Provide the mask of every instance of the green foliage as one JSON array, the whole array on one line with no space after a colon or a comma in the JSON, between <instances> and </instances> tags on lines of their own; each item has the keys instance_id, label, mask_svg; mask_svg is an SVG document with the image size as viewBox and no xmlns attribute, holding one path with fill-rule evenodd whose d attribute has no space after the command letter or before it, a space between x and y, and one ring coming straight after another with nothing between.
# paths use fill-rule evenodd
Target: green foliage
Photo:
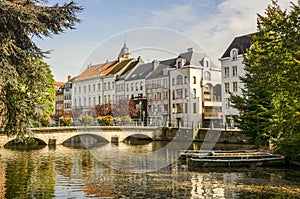
<instances>
[{"instance_id":1,"label":"green foliage","mask_svg":"<svg viewBox=\"0 0 300 199\"><path fill-rule=\"evenodd\" d=\"M55 96L54 89L54 80L48 65L40 60L46 55L32 40L33 37L41 38L50 36L61 33L66 29L73 29L75 24L80 20L74 15L82 9L73 2L67 3L61 6L57 5L51 6L47 6L46 1L32 0L22 0L16 1L2 0L0 4L0 98L0 114L3 118L0 126L8 136L15 136L21 140L31 133L28 128L36 117L37 112L48 117L53 111L53 101Z\"/></svg>"},{"instance_id":2,"label":"green foliage","mask_svg":"<svg viewBox=\"0 0 300 199\"><path fill-rule=\"evenodd\" d=\"M265 16L258 15L258 32L253 38L253 45L244 58L246 75L241 79L246 88L243 92L243 96L236 96L232 95L232 99L235 108L244 111L242 116L236 119L245 134L252 137L252 141L257 144L266 144L269 139L275 142L300 133L300 60L300 17L299 0L297 5L291 3L291 10L289 13L280 9L277 0L273 0L271 5L265 11Z\"/></svg>"}]
</instances>

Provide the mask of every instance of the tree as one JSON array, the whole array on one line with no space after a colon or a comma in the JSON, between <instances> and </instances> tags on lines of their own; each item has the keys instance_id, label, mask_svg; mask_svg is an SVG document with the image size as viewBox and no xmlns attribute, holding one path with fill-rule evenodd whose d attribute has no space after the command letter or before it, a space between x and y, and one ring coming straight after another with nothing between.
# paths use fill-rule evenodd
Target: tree
<instances>
[{"instance_id":1,"label":"tree","mask_svg":"<svg viewBox=\"0 0 300 199\"><path fill-rule=\"evenodd\" d=\"M233 107L243 111L243 115L236 119L244 133L250 136L255 144L267 144L270 139L278 146L288 138L289 142L291 137L299 138L300 128L300 28L300 0L297 5L291 2L291 9L288 13L286 10L281 10L277 0L272 0L272 4L268 6L265 12L266 16L258 15L257 25L258 29L257 33L253 38L253 44L251 48L244 57L246 75L240 79L245 84L245 89L242 96L232 96ZM300 141L296 139L298 143L298 148Z\"/></svg>"},{"instance_id":2,"label":"tree","mask_svg":"<svg viewBox=\"0 0 300 199\"><path fill-rule=\"evenodd\" d=\"M38 109L42 109L44 114L50 114L52 107L48 106L41 107L41 105L47 104L53 99L51 95L52 83L51 85L52 77L50 69L40 59L44 57L49 52L44 52L33 42L32 38L52 37L52 35L61 33L66 29L73 29L76 23L80 21L75 14L83 9L78 6L72 1L61 6L57 4L53 6L47 6L45 0L1 0L0 7L0 80L1 85L0 90L0 114L2 117L1 127L8 136L15 136L19 139L23 139L30 134L29 126ZM47 95L50 95L49 100L45 100Z\"/></svg>"}]
</instances>

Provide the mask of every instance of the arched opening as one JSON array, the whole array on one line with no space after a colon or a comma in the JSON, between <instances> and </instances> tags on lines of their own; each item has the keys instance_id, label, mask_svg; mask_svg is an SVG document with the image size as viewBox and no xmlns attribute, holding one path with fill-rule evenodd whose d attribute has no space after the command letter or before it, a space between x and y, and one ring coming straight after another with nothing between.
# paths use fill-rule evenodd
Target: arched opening
<instances>
[{"instance_id":1,"label":"arched opening","mask_svg":"<svg viewBox=\"0 0 300 199\"><path fill-rule=\"evenodd\" d=\"M22 141L20 141L16 139L10 141L4 145L4 148L8 149L17 150L35 150L40 149L46 146L47 145L43 140L36 138L29 137Z\"/></svg>"},{"instance_id":2,"label":"arched opening","mask_svg":"<svg viewBox=\"0 0 300 199\"><path fill-rule=\"evenodd\" d=\"M127 144L134 145L144 145L149 143L153 141L153 139L146 135L142 134L135 134L131 135L125 138L123 142Z\"/></svg>"},{"instance_id":3,"label":"arched opening","mask_svg":"<svg viewBox=\"0 0 300 199\"><path fill-rule=\"evenodd\" d=\"M78 148L90 148L99 147L104 145L109 142L108 140L100 136L92 134L80 134L82 135L77 135L70 138L63 142L62 145L67 147Z\"/></svg>"}]
</instances>

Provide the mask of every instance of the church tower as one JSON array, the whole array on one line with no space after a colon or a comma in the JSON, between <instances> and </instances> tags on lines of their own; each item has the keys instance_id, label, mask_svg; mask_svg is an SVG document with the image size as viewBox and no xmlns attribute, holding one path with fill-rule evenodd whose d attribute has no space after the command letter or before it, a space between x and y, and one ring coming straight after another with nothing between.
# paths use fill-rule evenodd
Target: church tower
<instances>
[{"instance_id":1,"label":"church tower","mask_svg":"<svg viewBox=\"0 0 300 199\"><path fill-rule=\"evenodd\" d=\"M129 49L126 44L125 42L124 45L121 50L118 56L118 61L120 62L127 59L131 59L131 55L129 51Z\"/></svg>"}]
</instances>

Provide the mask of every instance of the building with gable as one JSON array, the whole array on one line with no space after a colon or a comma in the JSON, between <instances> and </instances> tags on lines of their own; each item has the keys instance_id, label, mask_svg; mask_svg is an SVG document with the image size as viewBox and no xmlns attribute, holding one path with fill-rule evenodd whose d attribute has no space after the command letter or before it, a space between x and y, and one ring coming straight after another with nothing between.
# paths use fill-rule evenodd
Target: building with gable
<instances>
[{"instance_id":1,"label":"building with gable","mask_svg":"<svg viewBox=\"0 0 300 199\"><path fill-rule=\"evenodd\" d=\"M222 76L222 106L223 122L232 127L234 126L233 119L234 116L238 116L242 114L242 110L237 110L231 106L230 97L230 93L238 95L242 95L242 89L245 89L243 84L239 78L245 76L244 64L243 62L244 60L243 54L246 53L247 49L250 49L252 42L252 37L255 33L251 34L235 37L222 56L219 60L221 62Z\"/></svg>"}]
</instances>

